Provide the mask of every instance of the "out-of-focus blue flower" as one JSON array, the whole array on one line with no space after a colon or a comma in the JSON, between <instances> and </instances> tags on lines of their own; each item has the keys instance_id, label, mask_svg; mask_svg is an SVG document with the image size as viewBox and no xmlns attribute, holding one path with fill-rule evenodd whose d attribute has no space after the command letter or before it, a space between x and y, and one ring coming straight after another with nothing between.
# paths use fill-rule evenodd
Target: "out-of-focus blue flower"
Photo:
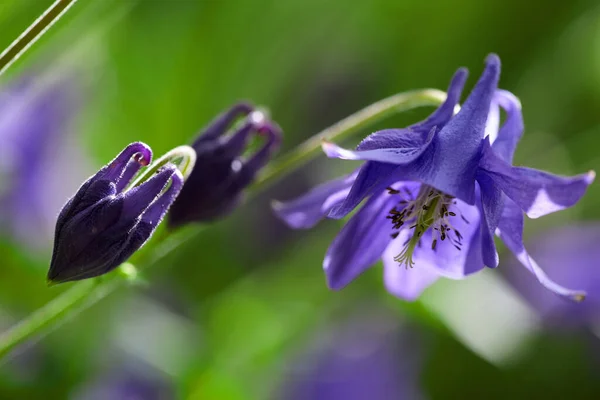
<instances>
[{"instance_id":1,"label":"out-of-focus blue flower","mask_svg":"<svg viewBox=\"0 0 600 400\"><path fill-rule=\"evenodd\" d=\"M176 167L169 163L159 169L156 174L142 184L131 188L127 188L133 178L140 169L151 161L152 153L147 145L137 142L129 145L112 161L84 183L75 195L63 208L57 219L53 254L47 280L55 283L84 279L101 275L110 271L126 260L146 242L161 221L183 185L183 177Z\"/></svg>"},{"instance_id":2,"label":"out-of-focus blue flower","mask_svg":"<svg viewBox=\"0 0 600 400\"><path fill-rule=\"evenodd\" d=\"M330 332L319 332L320 343L315 343L314 348L300 359L293 361L291 370L287 372L282 390L283 394L277 398L289 400L338 400L363 400L418 399L422 397L419 383L422 365L420 343L415 333L390 321L396 317L387 318L381 313L370 311L367 315L361 313L360 317L334 329Z\"/></svg>"},{"instance_id":3,"label":"out-of-focus blue flower","mask_svg":"<svg viewBox=\"0 0 600 400\"><path fill-rule=\"evenodd\" d=\"M277 148L281 138L281 132L276 124L268 120L262 112L256 111L250 104L240 103L220 115L205 128L192 145L197 154L196 162L191 174L169 213L169 226L174 227L191 222L203 222L223 217L232 211L239 202L243 191L254 179L257 173L269 160L273 151ZM253 134L266 135L266 141L260 149L246 159L241 159ZM234 121L244 116L244 123L230 135L226 135Z\"/></svg>"},{"instance_id":4,"label":"out-of-focus blue flower","mask_svg":"<svg viewBox=\"0 0 600 400\"><path fill-rule=\"evenodd\" d=\"M440 276L461 279L485 267L496 267L499 262L493 235L497 234L522 263L544 286L558 294L576 300L582 300L585 293L564 288L551 281L536 264L531 262L522 242L524 213L534 218L572 206L578 201L594 178L593 172L573 177L561 177L533 169L512 166L513 155L523 131L523 122L520 103L512 93L497 89L501 60L495 55L489 55L483 74L458 113L454 114L467 74L466 69L459 69L450 83L447 100L427 120L403 129L391 129L375 132L360 143L355 151L344 149L330 143L324 143L323 148L329 157L366 161L354 174L322 185L300 198L285 204L275 203L275 212L293 228L309 228L324 217L343 218L367 198L366 203L347 223L327 251L324 266L329 286L334 289L343 288L379 259L383 258L386 288L393 294L404 299L414 299ZM498 131L499 107L506 111L508 117Z\"/></svg>"},{"instance_id":5,"label":"out-of-focus blue flower","mask_svg":"<svg viewBox=\"0 0 600 400\"><path fill-rule=\"evenodd\" d=\"M171 400L176 398L174 390L167 380L155 373L149 374L144 374L139 371L136 371L121 368L105 376L101 376L95 380L91 381L75 390L71 398L74 400Z\"/></svg>"},{"instance_id":6,"label":"out-of-focus blue flower","mask_svg":"<svg viewBox=\"0 0 600 400\"><path fill-rule=\"evenodd\" d=\"M545 291L537 285L532 284L532 277L515 268L506 268L504 272L510 282L518 291L544 318L546 322L562 326L578 326L594 324L600 319L600 269L597 264L600 259L600 225L590 223L556 228L538 235L532 240L527 242L528 251L532 256L530 261L536 260L553 279L573 287L579 287L587 292L586 301L581 304L573 304Z\"/></svg>"},{"instance_id":7,"label":"out-of-focus blue flower","mask_svg":"<svg viewBox=\"0 0 600 400\"><path fill-rule=\"evenodd\" d=\"M75 95L74 84L61 77L31 76L10 84L0 90L0 230L12 235L21 242L33 248L44 248L50 243L55 217L71 191L75 189L81 181L90 172L80 149L76 149L72 140L69 136L69 124L77 109ZM72 168L72 164L77 164L79 168Z\"/></svg>"}]
</instances>

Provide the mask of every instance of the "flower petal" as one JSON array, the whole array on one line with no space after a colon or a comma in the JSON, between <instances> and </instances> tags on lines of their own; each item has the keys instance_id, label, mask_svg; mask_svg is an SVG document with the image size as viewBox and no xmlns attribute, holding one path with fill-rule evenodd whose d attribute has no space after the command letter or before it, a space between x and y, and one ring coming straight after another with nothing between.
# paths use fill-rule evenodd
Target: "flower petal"
<instances>
[{"instance_id":1,"label":"flower petal","mask_svg":"<svg viewBox=\"0 0 600 400\"><path fill-rule=\"evenodd\" d=\"M463 105L459 113L436 135L430 148L434 148L434 153L429 161L430 165L427 172L422 176L421 181L470 204L475 204L475 182L476 164L480 155L481 145L485 133L485 129L493 95L496 89L500 71L500 59L492 53L486 60L486 67L475 87Z\"/></svg>"},{"instance_id":2,"label":"flower petal","mask_svg":"<svg viewBox=\"0 0 600 400\"><path fill-rule=\"evenodd\" d=\"M431 130L436 127L438 132L452 117L456 106L460 98L468 72L465 68L460 68L453 77L448 88L447 97L443 104L439 107L425 120L419 123L413 125L405 129L389 129L376 132L368 136L358 145L356 150L361 151L373 150L389 148L396 148L396 149L421 147Z\"/></svg>"},{"instance_id":3,"label":"flower petal","mask_svg":"<svg viewBox=\"0 0 600 400\"><path fill-rule=\"evenodd\" d=\"M356 178L358 171L338 179L330 181L316 187L304 195L296 199L286 202L273 201L272 207L276 215L281 219L289 226L295 229L306 229L311 228L327 215L330 209L343 202Z\"/></svg>"},{"instance_id":4,"label":"flower petal","mask_svg":"<svg viewBox=\"0 0 600 400\"><path fill-rule=\"evenodd\" d=\"M391 239L392 226L387 218L388 212L397 202L396 198L383 191L382 193L369 199L366 203L346 224L333 241L326 254L323 266L326 274L329 287L336 290L343 288L364 271L375 263L380 258ZM413 183L403 184L410 190L414 190L420 185Z\"/></svg>"},{"instance_id":5,"label":"flower petal","mask_svg":"<svg viewBox=\"0 0 600 400\"><path fill-rule=\"evenodd\" d=\"M152 153L150 147L141 142L135 142L130 144L114 159L107 165L100 170L92 179L98 180L102 179L117 183L125 171L130 160L132 159L143 166L148 165L152 159Z\"/></svg>"},{"instance_id":6,"label":"flower petal","mask_svg":"<svg viewBox=\"0 0 600 400\"><path fill-rule=\"evenodd\" d=\"M381 192L389 185L398 180L393 178L393 173L399 167L395 165L376 162L366 162L359 170L358 174L347 197L339 204L334 205L329 212L327 216L334 219L339 219L344 217L357 207L367 196Z\"/></svg>"},{"instance_id":7,"label":"flower petal","mask_svg":"<svg viewBox=\"0 0 600 400\"><path fill-rule=\"evenodd\" d=\"M492 148L499 157L508 163L512 163L513 156L517 145L523 134L524 126L523 117L521 111L521 104L518 98L508 91L502 90L497 90L494 95L494 101L498 103L505 111L507 115L504 123L500 129L496 141L489 139L492 144Z\"/></svg>"},{"instance_id":8,"label":"flower petal","mask_svg":"<svg viewBox=\"0 0 600 400\"><path fill-rule=\"evenodd\" d=\"M572 177L564 177L533 169L522 167L514 167L499 158L486 140L484 147L483 157L480 162L480 167L506 195L516 203L531 218L535 218L573 206L583 195L589 185L593 182L595 175L593 171Z\"/></svg>"},{"instance_id":9,"label":"flower petal","mask_svg":"<svg viewBox=\"0 0 600 400\"><path fill-rule=\"evenodd\" d=\"M398 254L396 246L389 245L383 254L384 274L384 284L388 292L395 296L408 301L413 301L417 299L425 289L435 282L440 276L437 270L427 265L419 265L413 268L408 268L395 262L393 258ZM398 243L399 236L393 243Z\"/></svg>"},{"instance_id":10,"label":"flower petal","mask_svg":"<svg viewBox=\"0 0 600 400\"><path fill-rule=\"evenodd\" d=\"M199 135L195 141L193 146L197 146L202 143L214 141L227 132L230 125L238 118L243 117L251 113L255 109L251 104L241 102L231 107L231 108L219 115L212 121L208 125Z\"/></svg>"},{"instance_id":11,"label":"flower petal","mask_svg":"<svg viewBox=\"0 0 600 400\"><path fill-rule=\"evenodd\" d=\"M582 301L586 295L584 291L568 289L552 281L529 255L524 246L522 236L523 232L524 220L523 214L519 206L514 202L509 199L505 199L504 208L501 220L497 230L497 234L509 249L517 258L538 280L544 287L561 296L576 301Z\"/></svg>"},{"instance_id":12,"label":"flower petal","mask_svg":"<svg viewBox=\"0 0 600 400\"><path fill-rule=\"evenodd\" d=\"M489 137L492 144L497 138L500 125L500 107L495 97L492 100L486 123L484 134L484 137Z\"/></svg>"},{"instance_id":13,"label":"flower petal","mask_svg":"<svg viewBox=\"0 0 600 400\"><path fill-rule=\"evenodd\" d=\"M412 128L415 129L421 128L426 131L428 131L433 127L437 126L439 131L453 116L455 109L460 99L468 74L468 70L465 68L459 68L452 78L447 91L447 97L443 104L423 122L413 125Z\"/></svg>"},{"instance_id":14,"label":"flower petal","mask_svg":"<svg viewBox=\"0 0 600 400\"><path fill-rule=\"evenodd\" d=\"M434 126L424 139L416 138L414 133L405 129L391 129L379 132L382 135L387 137L391 141L397 141L396 145L404 144L404 147L382 148L377 148L372 150L356 151L345 149L325 140L322 144L322 148L326 155L331 158L337 158L349 160L363 160L374 161L399 165L411 163L421 155L427 148L431 142L434 136L436 128Z\"/></svg>"},{"instance_id":15,"label":"flower petal","mask_svg":"<svg viewBox=\"0 0 600 400\"><path fill-rule=\"evenodd\" d=\"M184 179L180 171L176 169L170 178L171 182L167 189L162 193L159 196L143 213L141 219L142 222L149 225L152 230L154 230L162 220L170 207L173 203L183 187Z\"/></svg>"},{"instance_id":16,"label":"flower petal","mask_svg":"<svg viewBox=\"0 0 600 400\"><path fill-rule=\"evenodd\" d=\"M491 268L497 267L499 263L499 259L494 240L494 233L500 220L503 207L503 195L501 191L486 174L478 173L477 178L479 188L478 192L480 193L477 205L482 216L481 221L481 235L482 255L484 264Z\"/></svg>"},{"instance_id":17,"label":"flower petal","mask_svg":"<svg viewBox=\"0 0 600 400\"><path fill-rule=\"evenodd\" d=\"M132 188L123 194L124 203L121 217L125 220L132 220L138 218L157 198L165 188L172 178L178 171L175 165L169 163L159 169L155 175L140 185Z\"/></svg>"}]
</instances>

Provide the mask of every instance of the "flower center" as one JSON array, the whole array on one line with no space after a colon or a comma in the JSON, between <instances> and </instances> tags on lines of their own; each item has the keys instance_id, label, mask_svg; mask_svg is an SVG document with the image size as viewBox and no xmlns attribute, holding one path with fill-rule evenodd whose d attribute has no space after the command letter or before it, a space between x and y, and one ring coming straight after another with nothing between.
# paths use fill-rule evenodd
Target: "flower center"
<instances>
[{"instance_id":1,"label":"flower center","mask_svg":"<svg viewBox=\"0 0 600 400\"><path fill-rule=\"evenodd\" d=\"M458 214L451 209L456 209L456 200L452 197L426 185L421 185L416 198L413 193L405 187L399 190L388 187L388 194L397 195L402 199L389 212L387 218L391 220L394 231L391 235L395 240L403 229L413 230L410 238L405 242L402 251L393 259L401 265L412 268L414 264L413 257L415 249L422 245L423 235L432 228L431 239L431 249L436 252L438 240L452 244L457 250L461 251L463 238L458 229L454 228L450 220ZM469 222L459 212L461 218L467 223Z\"/></svg>"}]
</instances>

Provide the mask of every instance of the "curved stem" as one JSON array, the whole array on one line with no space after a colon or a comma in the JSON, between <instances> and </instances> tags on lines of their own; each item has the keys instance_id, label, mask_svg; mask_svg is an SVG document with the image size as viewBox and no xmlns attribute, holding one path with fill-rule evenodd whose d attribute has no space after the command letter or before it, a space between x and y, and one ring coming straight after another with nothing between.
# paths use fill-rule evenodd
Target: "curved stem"
<instances>
[{"instance_id":1,"label":"curved stem","mask_svg":"<svg viewBox=\"0 0 600 400\"><path fill-rule=\"evenodd\" d=\"M340 141L350 137L357 132L395 113L422 106L437 106L445 100L446 93L433 89L425 89L395 95L373 104L361 110L317 134L306 141L290 152L281 156L251 188L254 195L320 154L322 139ZM5 356L18 345L51 329L107 295L128 281L133 281L131 270L135 270L131 264L125 262L115 273L75 283L70 288L14 326L0 336L0 358ZM196 236L203 230L203 226L191 226L179 230L157 244L149 255L145 268L155 265L165 256L184 242Z\"/></svg>"},{"instance_id":2,"label":"curved stem","mask_svg":"<svg viewBox=\"0 0 600 400\"><path fill-rule=\"evenodd\" d=\"M57 0L14 41L0 54L0 75L32 45L74 4L78 0Z\"/></svg>"}]
</instances>

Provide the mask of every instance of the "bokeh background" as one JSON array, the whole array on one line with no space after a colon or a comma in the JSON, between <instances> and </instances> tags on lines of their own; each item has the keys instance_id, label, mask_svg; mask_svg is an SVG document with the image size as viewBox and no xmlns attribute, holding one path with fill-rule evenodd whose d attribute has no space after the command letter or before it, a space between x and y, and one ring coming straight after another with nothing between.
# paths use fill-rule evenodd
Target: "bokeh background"
<instances>
[{"instance_id":1,"label":"bokeh background","mask_svg":"<svg viewBox=\"0 0 600 400\"><path fill-rule=\"evenodd\" d=\"M213 116L241 98L266 106L285 132L282 152L362 107L399 91L425 87L444 88L457 66L469 67L472 86L488 52L498 52L503 62L502 87L515 93L522 101L527 130L514 162L566 175L600 168L600 6L596 0L549 1L409 0L331 1L303 0L82 0L0 79L0 329L5 329L67 288L46 286L45 277L51 252L53 224L60 207L84 179L132 141L143 140L158 154L189 141ZM575 327L545 318L523 292L536 282L515 284L510 270L521 268L501 245L501 268L485 271L465 281L439 281L415 303L405 303L384 292L379 264L341 292L328 292L321 267L325 250L341 224L330 221L309 232L290 232L270 214L269 199L288 200L327 178L352 169L353 163L320 159L295 172L223 220L210 225L143 275L145 283L118 291L38 341L22 348L0 363L0 399L307 399L596 398L600 390L600 342L593 318ZM594 184L575 208L526 223L526 235L531 240L558 227L599 219L600 190ZM3 0L0 4L0 48L4 48L50 4L51 0ZM398 127L417 121L431 110L413 110L372 128ZM566 260L561 269L576 269L580 263Z\"/></svg>"}]
</instances>

